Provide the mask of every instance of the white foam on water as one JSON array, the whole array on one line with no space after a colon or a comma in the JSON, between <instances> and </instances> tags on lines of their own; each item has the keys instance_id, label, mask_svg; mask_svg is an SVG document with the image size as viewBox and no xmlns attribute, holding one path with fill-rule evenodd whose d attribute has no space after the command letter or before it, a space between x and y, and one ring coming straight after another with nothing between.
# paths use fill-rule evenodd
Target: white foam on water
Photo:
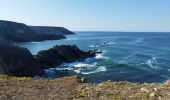
<instances>
[{"instance_id":1,"label":"white foam on water","mask_svg":"<svg viewBox=\"0 0 170 100\"><path fill-rule=\"evenodd\" d=\"M150 66L151 68L158 69L162 69L158 66L153 64L157 63L156 62L156 57L152 57L152 58L147 60L146 64Z\"/></svg>"},{"instance_id":2,"label":"white foam on water","mask_svg":"<svg viewBox=\"0 0 170 100\"><path fill-rule=\"evenodd\" d=\"M98 59L104 59L108 60L110 58L105 56L104 56L102 52L101 54L97 54L95 58Z\"/></svg>"},{"instance_id":3,"label":"white foam on water","mask_svg":"<svg viewBox=\"0 0 170 100\"><path fill-rule=\"evenodd\" d=\"M98 64L97 61L99 59L107 59L109 58L104 56L104 55L107 51L104 50L103 53L95 55L97 56L92 58L87 58L85 61L81 62L77 61L72 63L64 63L61 65L55 68L46 69L46 72L50 74L52 74L56 72L57 71L64 71L62 72L67 71L73 71L78 74L82 74L86 75L94 73L102 72L107 71L107 68L104 66L96 65Z\"/></svg>"},{"instance_id":4,"label":"white foam on water","mask_svg":"<svg viewBox=\"0 0 170 100\"><path fill-rule=\"evenodd\" d=\"M99 47L99 45L89 45L90 48L95 48Z\"/></svg>"},{"instance_id":5,"label":"white foam on water","mask_svg":"<svg viewBox=\"0 0 170 100\"><path fill-rule=\"evenodd\" d=\"M170 73L170 69L166 69L169 71Z\"/></svg>"},{"instance_id":6,"label":"white foam on water","mask_svg":"<svg viewBox=\"0 0 170 100\"><path fill-rule=\"evenodd\" d=\"M153 68L154 66L153 67L153 62L150 58L147 62L148 65Z\"/></svg>"},{"instance_id":7,"label":"white foam on water","mask_svg":"<svg viewBox=\"0 0 170 100\"><path fill-rule=\"evenodd\" d=\"M108 52L107 50L102 50L102 54L104 54Z\"/></svg>"},{"instance_id":8,"label":"white foam on water","mask_svg":"<svg viewBox=\"0 0 170 100\"><path fill-rule=\"evenodd\" d=\"M79 63L73 66L76 68L80 68L89 67L93 67L97 65L97 62L95 62L91 64Z\"/></svg>"},{"instance_id":9,"label":"white foam on water","mask_svg":"<svg viewBox=\"0 0 170 100\"><path fill-rule=\"evenodd\" d=\"M107 71L107 68L104 66L99 66L96 70L87 72L82 72L80 73L86 75L96 73L103 72Z\"/></svg>"},{"instance_id":10,"label":"white foam on water","mask_svg":"<svg viewBox=\"0 0 170 100\"><path fill-rule=\"evenodd\" d=\"M76 70L73 71L76 72L78 74L82 73L81 72L81 69L80 68Z\"/></svg>"},{"instance_id":11,"label":"white foam on water","mask_svg":"<svg viewBox=\"0 0 170 100\"><path fill-rule=\"evenodd\" d=\"M109 45L113 45L117 43L112 42L108 42L104 44Z\"/></svg>"}]
</instances>

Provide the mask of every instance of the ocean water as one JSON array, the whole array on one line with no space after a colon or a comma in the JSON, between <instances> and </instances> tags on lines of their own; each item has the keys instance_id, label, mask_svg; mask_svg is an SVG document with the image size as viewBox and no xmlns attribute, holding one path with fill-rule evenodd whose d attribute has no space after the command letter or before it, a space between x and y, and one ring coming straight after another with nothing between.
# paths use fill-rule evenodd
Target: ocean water
<instances>
[{"instance_id":1,"label":"ocean water","mask_svg":"<svg viewBox=\"0 0 170 100\"><path fill-rule=\"evenodd\" d=\"M28 48L34 55L41 50L45 50L54 46L54 45L69 44L75 44L82 50L86 51L90 49L95 50L99 50L103 52L102 54L98 54L95 58L89 58L82 62L76 62L67 64L65 63L60 66L56 66L56 68L48 69L45 70L46 73L45 76L50 78L66 76L73 75L78 75L86 77L89 82L94 82L96 83L109 80L114 81L125 81L145 83L158 82L163 82L166 80L170 79L170 33L156 32L157 33L151 32L153 33L145 32L76 32L76 35L67 36L67 39L63 40L45 41L41 42L37 42L23 43L18 45ZM64 71L64 69L68 69L70 71Z\"/></svg>"}]
</instances>

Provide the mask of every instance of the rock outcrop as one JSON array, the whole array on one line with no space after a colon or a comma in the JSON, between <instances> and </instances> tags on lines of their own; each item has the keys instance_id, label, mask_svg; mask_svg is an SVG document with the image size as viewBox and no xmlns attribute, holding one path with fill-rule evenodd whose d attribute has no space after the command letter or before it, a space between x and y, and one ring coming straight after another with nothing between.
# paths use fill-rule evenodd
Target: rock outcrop
<instances>
[{"instance_id":1,"label":"rock outcrop","mask_svg":"<svg viewBox=\"0 0 170 100\"><path fill-rule=\"evenodd\" d=\"M43 73L43 68L42 68L39 66L37 66L36 62L32 54L25 48L20 47L11 45L5 43L1 43L0 41L0 73L1 75L5 75L22 76L29 76L42 75Z\"/></svg>"},{"instance_id":2,"label":"rock outcrop","mask_svg":"<svg viewBox=\"0 0 170 100\"><path fill-rule=\"evenodd\" d=\"M64 35L69 35L76 34L63 27L58 27L44 26L29 26L38 33L40 34L44 33L42 34L58 34L61 35L59 34Z\"/></svg>"},{"instance_id":3,"label":"rock outcrop","mask_svg":"<svg viewBox=\"0 0 170 100\"><path fill-rule=\"evenodd\" d=\"M81 50L75 45L63 45L59 46L57 45L52 48L47 50L41 51L34 57L30 52L30 51L25 48L12 45L5 42L0 42L0 75L4 75L21 76L28 76L32 77L36 75L43 75L45 67L46 68L51 68L56 67L62 64L63 63L71 63L77 61L82 61L89 57L93 57L96 55L96 51L91 51L85 52Z\"/></svg>"},{"instance_id":4,"label":"rock outcrop","mask_svg":"<svg viewBox=\"0 0 170 100\"><path fill-rule=\"evenodd\" d=\"M63 35L59 34L44 34L42 33L47 33L42 31L41 33L43 34L38 34L36 30L34 30L28 26L22 23L19 23L7 21L0 20L0 40L3 41L18 42L27 42L38 41L51 40L55 40L67 38Z\"/></svg>"},{"instance_id":5,"label":"rock outcrop","mask_svg":"<svg viewBox=\"0 0 170 100\"><path fill-rule=\"evenodd\" d=\"M58 45L52 48L47 50L41 51L35 56L35 58L37 62L38 63L44 68L49 68L58 66L62 64L63 63L71 63L76 61L80 61L85 59L89 57L93 57L97 54L93 51L91 51L85 52L79 49L77 46L73 45L72 46L70 45L64 45L58 46Z\"/></svg>"}]
</instances>

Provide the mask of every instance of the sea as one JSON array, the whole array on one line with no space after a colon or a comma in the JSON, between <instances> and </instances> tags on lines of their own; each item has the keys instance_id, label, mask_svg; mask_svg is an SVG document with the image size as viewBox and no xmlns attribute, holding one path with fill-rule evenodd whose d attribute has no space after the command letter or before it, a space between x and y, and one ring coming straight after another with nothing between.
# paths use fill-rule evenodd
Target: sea
<instances>
[{"instance_id":1,"label":"sea","mask_svg":"<svg viewBox=\"0 0 170 100\"><path fill-rule=\"evenodd\" d=\"M125 81L141 83L160 83L170 79L170 33L166 32L76 32L75 31L76 35L68 35L67 38L68 39L37 42L22 43L17 45L28 48L34 56L38 51L45 50L49 49L56 45L64 45L62 44L71 45L77 45L80 49L85 51L92 50L98 50L104 52L100 54L93 58L87 58L85 61L81 62L68 63L64 63L60 66L54 66L54 68L49 69L45 69L45 73L44 77L51 78L61 77L66 76L79 75L86 78L88 82L97 83L110 80L111 81Z\"/></svg>"}]
</instances>

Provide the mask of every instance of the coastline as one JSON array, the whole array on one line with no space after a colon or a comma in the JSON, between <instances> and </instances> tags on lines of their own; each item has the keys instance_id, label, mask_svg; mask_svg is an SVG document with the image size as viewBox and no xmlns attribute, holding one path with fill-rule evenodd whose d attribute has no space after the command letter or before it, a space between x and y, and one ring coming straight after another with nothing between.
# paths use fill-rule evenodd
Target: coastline
<instances>
[{"instance_id":1,"label":"coastline","mask_svg":"<svg viewBox=\"0 0 170 100\"><path fill-rule=\"evenodd\" d=\"M35 79L27 77L18 77L4 76L0 76L0 98L1 100L8 99L18 100L19 99L28 99L26 100L33 99L39 100L44 99L49 100L53 99L58 100L64 100L68 99L81 100L91 99L96 100L96 99L103 100L151 100L168 100L170 92L170 81L167 81L161 84L148 84L144 83L144 84L137 83L123 82L124 81L116 82L109 82L111 81L104 82L97 84L86 83L82 83L80 78L77 76L73 76L60 78L52 79Z\"/></svg>"}]
</instances>

